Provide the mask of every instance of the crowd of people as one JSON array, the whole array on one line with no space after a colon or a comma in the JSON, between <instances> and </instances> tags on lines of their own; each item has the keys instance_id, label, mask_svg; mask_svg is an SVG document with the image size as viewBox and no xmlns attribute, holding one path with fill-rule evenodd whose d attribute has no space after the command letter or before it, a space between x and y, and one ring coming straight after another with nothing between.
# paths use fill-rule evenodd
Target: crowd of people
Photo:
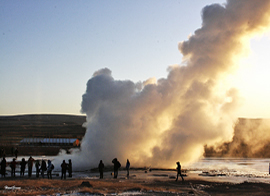
<instances>
[{"instance_id":1,"label":"crowd of people","mask_svg":"<svg viewBox=\"0 0 270 196\"><path fill-rule=\"evenodd\" d=\"M120 169L121 165L121 163L116 159L118 158L114 158L112 161L112 162L114 166L113 169L114 167L114 173L113 171L114 178L117 178L118 176L118 170ZM103 178L104 167L105 167L103 162L101 159L100 162L98 166L98 168L100 175L100 179L104 179ZM127 178L129 178L129 174L130 164L129 160L127 158L126 166L127 174Z\"/></svg>"},{"instance_id":2,"label":"crowd of people","mask_svg":"<svg viewBox=\"0 0 270 196\"><path fill-rule=\"evenodd\" d=\"M6 157L3 157L0 165L1 167L1 173L2 177L6 177L7 172L6 171L6 167L10 165L11 171L11 177L16 177L16 169L17 165L20 165L20 177L23 177L25 174L26 164L28 167L28 177L32 177L33 166L35 166L36 179L37 178L39 178L40 174L43 179L45 176L45 172L47 172L47 177L48 179L52 179L52 172L54 168L54 166L51 161L52 160L47 160L47 164L45 160L34 160L31 155L27 161L24 158L19 162L16 161L16 158L13 158L12 162L8 163L7 162L5 158ZM68 171L68 177L72 177L72 162L70 158L67 164L64 159L61 165L61 179L66 179L66 174ZM113 158L112 162L114 166L114 173L113 171L114 178L118 178L118 170L120 169L121 165L117 158ZM104 164L101 159L98 167L100 175L100 179L103 179L104 165ZM127 178L129 178L129 174L130 164L129 160L127 159L126 167L127 173Z\"/></svg>"},{"instance_id":3,"label":"crowd of people","mask_svg":"<svg viewBox=\"0 0 270 196\"><path fill-rule=\"evenodd\" d=\"M6 177L6 167L10 165L11 171L11 177L15 177L16 171L16 167L19 163L20 167L20 176L23 177L25 173L26 165L28 166L28 177L32 177L32 171L34 163L35 163L36 174L36 178L39 178L39 174L43 179L45 176L45 172L47 172L47 177L48 179L52 179L52 172L54 168L54 166L51 160L47 160L47 164L45 160L34 160L31 155L27 161L23 157L22 160L18 163L16 162L16 158L13 158L12 162L8 163L7 162L5 158L5 156L4 155L0 164L1 168L0 172L2 177ZM68 171L68 177L72 177L72 163L70 158L67 164L64 159L61 165L61 179L66 179L66 174ZM116 159L118 158L114 158L112 161L113 165L113 171L114 169L113 175L115 179L118 177L118 172L121 166L121 163ZM100 179L103 179L103 174L105 166L102 160L101 159L98 165L98 169L100 174ZM182 179L182 183L184 181L183 174L182 176L180 162L176 162L177 166L176 170L177 170L176 182L177 180L178 182L178 177L179 175ZM129 178L130 163L128 158L127 160L125 168L127 172L126 176Z\"/></svg>"},{"instance_id":4,"label":"crowd of people","mask_svg":"<svg viewBox=\"0 0 270 196\"><path fill-rule=\"evenodd\" d=\"M40 178L40 174L42 178L45 178L46 171L47 173L47 177L48 179L52 179L52 171L54 170L54 166L51 160L43 160L45 159L40 160L36 160L30 156L27 161L23 157L21 161L17 161L17 159L13 158L12 162L7 163L5 156L3 156L3 157L0 164L1 167L0 172L2 177L6 177L7 173L7 167L11 167L11 177L16 177L16 169L19 164L20 168L20 177L24 177L26 168L26 164L28 168L27 173L28 171L28 177L31 178L32 176L33 170L33 166L35 166L35 170L36 178ZM66 173L68 170L68 177L72 177L72 165L71 158L67 164L64 160L61 165L62 173L61 179L66 179Z\"/></svg>"},{"instance_id":5,"label":"crowd of people","mask_svg":"<svg viewBox=\"0 0 270 196\"><path fill-rule=\"evenodd\" d=\"M114 174L113 172L114 178L117 178L118 174L118 171L121 166L120 162L116 159L118 158L114 158L112 161L112 162L114 166L113 169L114 167ZM181 172L181 165L179 161L177 163L176 161L177 169L176 167L177 172L176 181L178 181L178 177L179 175L182 179L182 182L184 182L184 180L183 176ZM101 159L100 162L98 166L99 171L100 175L100 179L103 179L104 165L104 164ZM127 175L127 179L129 179L130 162L129 159L127 159L126 166L125 168L127 172L126 177Z\"/></svg>"}]
</instances>

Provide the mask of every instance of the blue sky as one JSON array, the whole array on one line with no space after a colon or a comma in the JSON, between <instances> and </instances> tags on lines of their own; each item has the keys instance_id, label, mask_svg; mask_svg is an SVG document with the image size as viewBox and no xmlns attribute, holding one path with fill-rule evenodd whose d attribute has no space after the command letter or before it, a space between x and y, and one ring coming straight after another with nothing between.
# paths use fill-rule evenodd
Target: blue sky
<instances>
[{"instance_id":1,"label":"blue sky","mask_svg":"<svg viewBox=\"0 0 270 196\"><path fill-rule=\"evenodd\" d=\"M66 1L62 0L54 1L8 1L0 0L0 90L1 94L0 101L0 115L30 113L63 113L80 114L80 107L82 96L85 91L87 82L95 71L105 67L110 69L114 78L121 80L144 81L152 77L160 78L168 75L166 70L169 65L181 63L182 56L178 50L178 43L189 38L187 37L201 26L201 9L206 5L214 3L222 3L226 1L210 0L198 0L188 1L180 0L162 1L146 0L126 1L122 0L112 1Z\"/></svg>"}]
</instances>

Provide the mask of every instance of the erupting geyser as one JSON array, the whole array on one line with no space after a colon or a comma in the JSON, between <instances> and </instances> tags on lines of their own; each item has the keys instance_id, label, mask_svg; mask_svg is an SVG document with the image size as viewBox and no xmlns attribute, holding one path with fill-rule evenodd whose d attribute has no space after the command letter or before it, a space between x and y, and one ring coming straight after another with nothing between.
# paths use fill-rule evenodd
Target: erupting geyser
<instances>
[{"instance_id":1,"label":"erupting geyser","mask_svg":"<svg viewBox=\"0 0 270 196\"><path fill-rule=\"evenodd\" d=\"M100 159L106 164L111 164L112 159L116 157L123 165L128 157L133 166L175 167L175 162L179 160L184 164L194 161L203 155L205 144L212 145L216 143L230 140L233 135L233 126L237 117L233 115L239 104L238 94L237 90L223 83L227 76L237 69L237 59L243 52L246 47L246 41L253 35L264 30L269 26L270 4L269 0L256 1L252 0L228 0L224 6L217 4L206 6L202 11L202 26L186 41L179 43L179 49L183 56L183 63L168 68L168 77L160 79L155 82L149 80L143 83L135 83L131 81L120 81L113 78L110 70L106 68L97 71L87 83L87 88L82 101L82 113L87 114L87 130L81 146L81 151L68 156L72 156L74 168L97 167ZM64 157L59 157L60 162Z\"/></svg>"}]
</instances>

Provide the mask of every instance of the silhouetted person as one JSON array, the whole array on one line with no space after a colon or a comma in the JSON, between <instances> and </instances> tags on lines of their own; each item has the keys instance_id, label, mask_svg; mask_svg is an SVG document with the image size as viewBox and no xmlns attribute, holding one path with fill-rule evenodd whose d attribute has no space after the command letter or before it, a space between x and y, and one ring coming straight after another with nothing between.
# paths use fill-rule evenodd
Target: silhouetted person
<instances>
[{"instance_id":1,"label":"silhouetted person","mask_svg":"<svg viewBox=\"0 0 270 196\"><path fill-rule=\"evenodd\" d=\"M103 177L104 165L101 159L100 162L98 166L99 171L100 175L100 179L103 179Z\"/></svg>"},{"instance_id":2,"label":"silhouetted person","mask_svg":"<svg viewBox=\"0 0 270 196\"><path fill-rule=\"evenodd\" d=\"M14 154L14 147L11 147L11 153L13 157Z\"/></svg>"},{"instance_id":3,"label":"silhouetted person","mask_svg":"<svg viewBox=\"0 0 270 196\"><path fill-rule=\"evenodd\" d=\"M18 148L16 148L14 152L15 156L16 160L17 159L18 153Z\"/></svg>"},{"instance_id":4,"label":"silhouetted person","mask_svg":"<svg viewBox=\"0 0 270 196\"><path fill-rule=\"evenodd\" d=\"M126 166L127 174L127 178L129 178L129 174L130 164L129 160L127 158Z\"/></svg>"},{"instance_id":5,"label":"silhouetted person","mask_svg":"<svg viewBox=\"0 0 270 196\"><path fill-rule=\"evenodd\" d=\"M180 162L176 162L177 166L177 174L176 181L178 181L178 176L180 175L182 179L182 183L184 180L184 179L181 173L181 167Z\"/></svg>"},{"instance_id":6,"label":"silhouetted person","mask_svg":"<svg viewBox=\"0 0 270 196\"><path fill-rule=\"evenodd\" d=\"M61 165L61 171L62 175L61 173L61 179L64 179L62 178L66 179L66 175L67 165L64 159Z\"/></svg>"},{"instance_id":7,"label":"silhouetted person","mask_svg":"<svg viewBox=\"0 0 270 196\"><path fill-rule=\"evenodd\" d=\"M39 178L40 166L40 164L38 160L37 159L35 164L36 172L36 178Z\"/></svg>"},{"instance_id":8,"label":"silhouetted person","mask_svg":"<svg viewBox=\"0 0 270 196\"><path fill-rule=\"evenodd\" d=\"M14 157L13 160L10 165L11 169L11 176L15 177L16 164L16 160Z\"/></svg>"},{"instance_id":9,"label":"silhouetted person","mask_svg":"<svg viewBox=\"0 0 270 196\"><path fill-rule=\"evenodd\" d=\"M72 163L70 158L69 160L68 166L68 170L69 176L67 177L72 177Z\"/></svg>"},{"instance_id":10,"label":"silhouetted person","mask_svg":"<svg viewBox=\"0 0 270 196\"><path fill-rule=\"evenodd\" d=\"M5 178L6 170L6 160L4 156L1 162L1 176L4 176Z\"/></svg>"},{"instance_id":11,"label":"silhouetted person","mask_svg":"<svg viewBox=\"0 0 270 196\"><path fill-rule=\"evenodd\" d=\"M30 156L27 162L28 166L28 176L31 177L32 175L32 170L34 159Z\"/></svg>"},{"instance_id":12,"label":"silhouetted person","mask_svg":"<svg viewBox=\"0 0 270 196\"><path fill-rule=\"evenodd\" d=\"M118 174L118 171L121 166L120 162L116 159L118 158L114 158L112 161L112 162L114 165L114 178L117 178Z\"/></svg>"},{"instance_id":13,"label":"silhouetted person","mask_svg":"<svg viewBox=\"0 0 270 196\"><path fill-rule=\"evenodd\" d=\"M22 158L22 160L20 164L21 168L20 169L20 176L24 176L26 163L25 158Z\"/></svg>"},{"instance_id":14,"label":"silhouetted person","mask_svg":"<svg viewBox=\"0 0 270 196\"><path fill-rule=\"evenodd\" d=\"M50 160L48 160L48 167L47 171L48 179L52 179L52 173L51 175L53 168L54 170L54 165L52 164Z\"/></svg>"},{"instance_id":15,"label":"silhouetted person","mask_svg":"<svg viewBox=\"0 0 270 196\"><path fill-rule=\"evenodd\" d=\"M42 178L44 178L44 174L47 169L46 163L45 160L42 160L41 165L41 172Z\"/></svg>"},{"instance_id":16,"label":"silhouetted person","mask_svg":"<svg viewBox=\"0 0 270 196\"><path fill-rule=\"evenodd\" d=\"M1 156L0 154L1 157L5 157L5 152L3 148L1 150Z\"/></svg>"}]
</instances>

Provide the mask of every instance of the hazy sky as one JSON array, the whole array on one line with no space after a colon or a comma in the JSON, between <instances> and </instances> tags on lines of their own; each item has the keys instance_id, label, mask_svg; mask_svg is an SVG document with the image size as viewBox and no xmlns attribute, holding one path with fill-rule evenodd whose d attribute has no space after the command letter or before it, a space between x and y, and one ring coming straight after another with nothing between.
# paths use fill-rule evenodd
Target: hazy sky
<instances>
[{"instance_id":1,"label":"hazy sky","mask_svg":"<svg viewBox=\"0 0 270 196\"><path fill-rule=\"evenodd\" d=\"M181 63L182 56L178 50L178 43L185 40L197 29L201 27L201 9L206 5L214 3L224 3L226 0L200 0L186 1L182 0L160 1L151 0L117 1L11 1L0 0L0 93L0 115L9 115L27 113L63 113L80 114L82 96L85 91L87 82L95 71L105 67L109 68L112 72L113 77L117 80L130 80L134 82L143 81L153 77L158 78L167 77L167 71L168 66ZM239 112L240 117L260 118L258 117L270 118L270 93L269 64L270 38L269 33L251 40L251 45L250 57L242 60L238 73L231 78L231 82L238 88L243 97L243 107Z\"/></svg>"}]
</instances>

